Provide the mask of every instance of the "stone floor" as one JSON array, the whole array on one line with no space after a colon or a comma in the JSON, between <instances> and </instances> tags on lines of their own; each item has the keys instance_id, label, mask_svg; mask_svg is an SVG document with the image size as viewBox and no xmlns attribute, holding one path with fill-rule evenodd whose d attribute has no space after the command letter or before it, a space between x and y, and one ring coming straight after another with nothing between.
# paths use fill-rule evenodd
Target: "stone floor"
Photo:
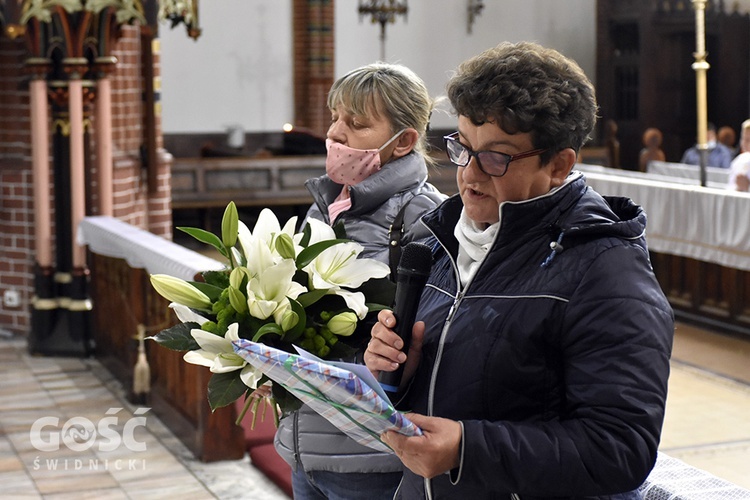
<instances>
[{"instance_id":1,"label":"stone floor","mask_svg":"<svg viewBox=\"0 0 750 500\"><path fill-rule=\"evenodd\" d=\"M270 500L288 497L251 465L248 459L207 464L196 461L187 450L156 417L126 402L120 384L94 359L34 357L27 354L24 340L0 339L0 489L2 498L87 499L239 499ZM746 488L750 486L750 339L737 339L678 324L673 358L669 398L661 448L667 454Z\"/></svg>"},{"instance_id":2,"label":"stone floor","mask_svg":"<svg viewBox=\"0 0 750 500\"><path fill-rule=\"evenodd\" d=\"M87 499L166 499L197 500L214 498L268 500L289 498L245 459L237 461L202 463L194 459L189 452L156 417L127 402L119 384L95 359L36 357L27 355L24 341L0 339L0 498ZM75 437L71 429L82 430Z\"/></svg>"}]
</instances>

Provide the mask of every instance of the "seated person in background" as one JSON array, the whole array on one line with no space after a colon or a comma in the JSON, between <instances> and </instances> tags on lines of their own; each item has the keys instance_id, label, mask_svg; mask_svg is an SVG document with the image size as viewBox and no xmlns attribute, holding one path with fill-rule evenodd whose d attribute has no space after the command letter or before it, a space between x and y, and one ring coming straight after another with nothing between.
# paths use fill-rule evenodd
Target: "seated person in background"
<instances>
[{"instance_id":1,"label":"seated person in background","mask_svg":"<svg viewBox=\"0 0 750 500\"><path fill-rule=\"evenodd\" d=\"M620 168L620 143L617 137L618 127L617 123L614 120L610 119L605 122L605 146L607 150L607 155L608 167L613 168Z\"/></svg>"},{"instance_id":2,"label":"seated person in background","mask_svg":"<svg viewBox=\"0 0 750 500\"><path fill-rule=\"evenodd\" d=\"M645 130L642 140L644 147L640 152L639 159L639 170L646 173L648 165L651 161L665 161L665 155L661 147L663 136L659 129L655 128L649 128Z\"/></svg>"},{"instance_id":3,"label":"seated person in background","mask_svg":"<svg viewBox=\"0 0 750 500\"><path fill-rule=\"evenodd\" d=\"M732 151L725 145L717 142L716 129L714 124L708 122L707 133L707 142L708 150L707 161L707 166L722 168L729 168L733 157ZM700 165L700 153L696 144L685 151L681 160L682 164Z\"/></svg>"},{"instance_id":4,"label":"seated person in background","mask_svg":"<svg viewBox=\"0 0 750 500\"><path fill-rule=\"evenodd\" d=\"M750 187L750 119L743 121L741 128L740 144L739 145L740 153L731 163L731 170L728 184L728 188L738 191L748 191Z\"/></svg>"},{"instance_id":5,"label":"seated person in background","mask_svg":"<svg viewBox=\"0 0 750 500\"><path fill-rule=\"evenodd\" d=\"M736 146L736 134L733 128L729 126L723 126L718 129L717 134L717 141L722 144L728 147L734 156L736 156L738 152L738 148Z\"/></svg>"}]
</instances>

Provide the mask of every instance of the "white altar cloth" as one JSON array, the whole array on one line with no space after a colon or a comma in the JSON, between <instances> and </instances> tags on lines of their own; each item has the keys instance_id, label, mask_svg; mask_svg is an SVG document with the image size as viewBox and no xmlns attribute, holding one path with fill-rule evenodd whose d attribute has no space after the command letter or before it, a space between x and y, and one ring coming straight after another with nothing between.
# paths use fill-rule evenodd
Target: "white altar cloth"
<instances>
[{"instance_id":1,"label":"white altar cloth","mask_svg":"<svg viewBox=\"0 0 750 500\"><path fill-rule=\"evenodd\" d=\"M77 242L81 245L88 245L93 253L109 257L125 259L132 268L146 269L149 274L165 274L187 280L193 280L197 273L208 270L219 270L224 268L224 264L149 232L109 216L90 216L83 219L77 230Z\"/></svg>"},{"instance_id":2,"label":"white altar cloth","mask_svg":"<svg viewBox=\"0 0 750 500\"><path fill-rule=\"evenodd\" d=\"M590 186L602 195L625 196L643 207L647 215L646 239L650 249L656 252L685 257L718 264L727 267L750 271L750 194L723 189L653 179L647 174L640 174L640 177L615 175L586 171L584 174Z\"/></svg>"},{"instance_id":3,"label":"white altar cloth","mask_svg":"<svg viewBox=\"0 0 750 500\"><path fill-rule=\"evenodd\" d=\"M652 161L647 165L647 172L676 179L689 180L700 185L700 170L699 166L679 163ZM707 185L714 183L721 185L722 188L727 185L729 179L730 169L726 169L708 166L706 168L706 177Z\"/></svg>"}]
</instances>

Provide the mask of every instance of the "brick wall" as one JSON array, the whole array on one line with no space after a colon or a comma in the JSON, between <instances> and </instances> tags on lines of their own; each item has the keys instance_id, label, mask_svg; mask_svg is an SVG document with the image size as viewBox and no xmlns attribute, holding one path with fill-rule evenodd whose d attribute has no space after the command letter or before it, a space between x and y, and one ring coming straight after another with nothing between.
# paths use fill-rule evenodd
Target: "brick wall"
<instances>
[{"instance_id":1,"label":"brick wall","mask_svg":"<svg viewBox=\"0 0 750 500\"><path fill-rule=\"evenodd\" d=\"M23 39L11 40L0 36L0 328L27 334L30 326L30 302L34 293L32 270L34 264L33 235L34 225L28 82L28 77L24 72L24 63L28 55ZM141 149L144 142L144 84L143 59L144 43L151 43L150 38L142 34L141 27L122 25L121 35L112 52L118 61L110 75L112 92L113 213L115 217L159 235L171 238L173 233L171 206L171 157L163 148L158 99L155 106L156 164L144 169ZM330 119L326 104L327 93L333 83L334 67L334 0L293 0L294 38L294 68L295 126L307 128L318 135L325 135ZM96 123L93 119L90 134L90 158L86 159L87 215L100 214L97 190L99 179L95 155L97 137ZM2 294L9 287L21 293L21 307L9 309L2 303ZM155 82L159 77L158 44L153 54ZM50 194L54 211L54 189Z\"/></svg>"},{"instance_id":2,"label":"brick wall","mask_svg":"<svg viewBox=\"0 0 750 500\"><path fill-rule=\"evenodd\" d=\"M321 136L325 136L330 122L330 113L326 105L328 92L333 83L334 67L334 0L294 0L293 5L294 96L295 126L307 128Z\"/></svg>"},{"instance_id":3,"label":"brick wall","mask_svg":"<svg viewBox=\"0 0 750 500\"><path fill-rule=\"evenodd\" d=\"M27 334L30 327L30 302L34 294L33 276L34 256L34 224L28 77L24 71L24 62L29 55L22 39L10 40L0 36L0 328L18 333ZM112 88L113 216L167 238L172 236L171 194L170 183L171 156L162 149L161 126L158 112L156 118L156 144L158 148L156 171L151 177L155 185L150 187L148 171L141 162L141 146L144 142L144 115L141 29L136 26L121 26L121 35L112 52L118 61L110 75ZM87 215L100 214L97 192L98 178L95 154L96 122L92 122L90 157L86 162ZM21 307L7 308L2 301L2 295L9 287L21 293ZM155 77L159 75L157 54L155 54ZM50 193L54 210L54 190Z\"/></svg>"},{"instance_id":4,"label":"brick wall","mask_svg":"<svg viewBox=\"0 0 750 500\"><path fill-rule=\"evenodd\" d=\"M0 38L0 328L12 331L25 331L29 320L28 303L34 291L31 280L33 237L33 209L29 115L29 100L25 76L17 69L22 66L25 55L23 41ZM14 290L20 294L21 307L6 307L2 300L5 290Z\"/></svg>"},{"instance_id":5,"label":"brick wall","mask_svg":"<svg viewBox=\"0 0 750 500\"><path fill-rule=\"evenodd\" d=\"M171 157L162 149L161 126L160 118L157 112L157 146L160 150L155 178L158 182L150 194L147 169L142 168L141 153L144 132L143 117L144 112L142 70L141 63L143 46L140 30L137 26L122 26L122 34L114 54L118 60L115 70L112 74L113 150L114 163L113 182L113 216L154 233L171 239L172 234L170 175ZM158 55L154 54L154 75L158 77Z\"/></svg>"}]
</instances>

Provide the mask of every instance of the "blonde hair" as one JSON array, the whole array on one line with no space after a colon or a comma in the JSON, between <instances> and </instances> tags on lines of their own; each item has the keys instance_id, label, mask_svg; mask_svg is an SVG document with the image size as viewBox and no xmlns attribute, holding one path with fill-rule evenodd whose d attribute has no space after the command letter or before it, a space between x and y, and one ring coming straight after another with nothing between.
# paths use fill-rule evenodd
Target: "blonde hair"
<instances>
[{"instance_id":1,"label":"blonde hair","mask_svg":"<svg viewBox=\"0 0 750 500\"><path fill-rule=\"evenodd\" d=\"M401 65L378 62L355 69L338 79L332 86L329 92L327 102L329 109L334 110L342 107L352 114L366 116L373 114L388 119L393 134L408 128L415 129L420 137L413 149L428 160L426 134L431 114L435 104L434 100L430 97L423 80L407 67Z\"/></svg>"}]
</instances>

